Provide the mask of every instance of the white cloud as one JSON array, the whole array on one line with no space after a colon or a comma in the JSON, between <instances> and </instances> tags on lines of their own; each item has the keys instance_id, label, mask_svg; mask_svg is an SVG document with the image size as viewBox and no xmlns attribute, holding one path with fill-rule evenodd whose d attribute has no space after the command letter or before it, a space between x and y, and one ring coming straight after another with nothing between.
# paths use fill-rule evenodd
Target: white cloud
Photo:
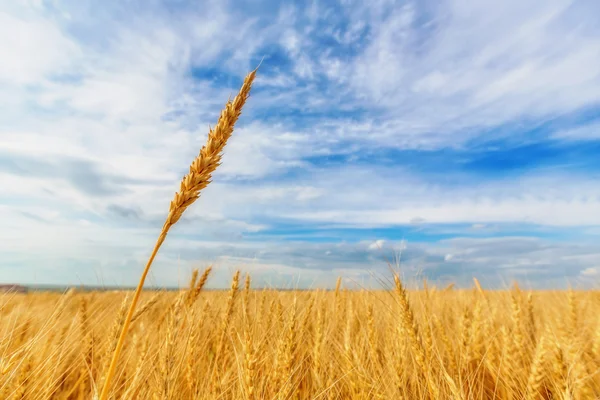
<instances>
[{"instance_id":1,"label":"white cloud","mask_svg":"<svg viewBox=\"0 0 600 400\"><path fill-rule=\"evenodd\" d=\"M325 254L331 270L324 281L374 260L353 258L372 249L374 238L353 247L289 245L269 260L268 248L244 243L244 235L277 227L281 221L312 225L362 228L405 224L466 223L477 229L495 222L526 222L565 227L600 225L600 195L596 177L584 174L574 176L540 171L503 179L456 184L398 167L380 166L377 156L367 165L359 163L358 153L392 147L403 148L453 146L481 133L481 128L527 119L543 122L554 116L597 104L600 100L600 33L594 21L595 2L553 1L538 4L510 1L506 3L448 1L434 6L416 2L394 9L388 1L361 4L343 11L314 1L304 21L299 8L268 9L269 18L247 15L221 2L210 2L197 9L170 15L156 2L134 11L129 3L107 4L104 13L91 17L85 3L10 2L0 5L0 176L0 218L3 222L1 247L16 263L44 256L49 268L72 268L80 262L87 266L123 264L127 274L144 261L179 181L206 138L208 124L214 125L225 99L237 89L234 83L266 53L254 91L214 180L172 234L163 259L171 268L178 252L212 249L211 257L191 252L206 262L226 253L229 264L253 260L251 250L258 254L255 266L266 278L276 270L287 276L300 272L308 276L304 282L319 278L321 260L298 252ZM429 250L422 253L446 262L496 260L487 256L469 258L474 249ZM597 138L594 124L578 130L565 128L554 135L565 140ZM499 263L507 269L535 268L549 259L529 256ZM560 257L575 257L585 276L597 266L575 251ZM290 59L285 70L278 69L276 47L280 45ZM171 283L168 269L159 265L156 275ZM348 156L349 164L327 162L339 155ZM344 24L318 24L340 17ZM330 41L342 46L339 50L329 47ZM82 279L94 279L87 269ZM177 235L197 237L188 242ZM321 156L322 164L309 160Z\"/></svg>"},{"instance_id":2,"label":"white cloud","mask_svg":"<svg viewBox=\"0 0 600 400\"><path fill-rule=\"evenodd\" d=\"M79 55L79 47L65 36L57 26L50 21L39 18L19 18L5 12L0 7L0 38L3 38L0 48L0 83L9 85L36 84L48 78L50 74L59 74L67 72Z\"/></svg>"},{"instance_id":3,"label":"white cloud","mask_svg":"<svg viewBox=\"0 0 600 400\"><path fill-rule=\"evenodd\" d=\"M591 123L580 127L562 130L559 130L553 133L552 136L557 139L568 140L585 140L592 141L600 139L600 123Z\"/></svg>"},{"instance_id":4,"label":"white cloud","mask_svg":"<svg viewBox=\"0 0 600 400\"><path fill-rule=\"evenodd\" d=\"M553 114L573 111L600 102L600 72L594 66L600 64L600 32L592 16L600 11L594 2L574 2L566 0L554 0L542 3L502 2L483 1L467 7L460 1L447 1L430 8L424 3L409 3L405 6L389 10L386 17L369 13L370 6L364 6L354 17L363 20L371 15L370 25L372 29L370 44L355 63L346 65L336 78L342 83L353 85L357 93L366 96L366 101L388 111L387 119L395 128L387 135L372 135L365 137L383 142L390 141L400 130L407 141L396 145L422 146L422 136L433 136L426 142L438 146L455 144L471 137L473 132L459 130L467 128L486 128L524 118L552 119Z\"/></svg>"},{"instance_id":5,"label":"white cloud","mask_svg":"<svg viewBox=\"0 0 600 400\"><path fill-rule=\"evenodd\" d=\"M287 217L308 221L370 226L380 226L412 223L423 220L429 223L460 223L481 224L512 221L555 226L591 226L600 224L600 219L593 210L600 206L598 198L600 194L595 178L573 177L557 174L535 173L515 178L497 179L466 186L445 185L441 183L434 184L409 172L379 167L345 167L306 174L311 177L311 185L324 193L317 201L304 204L288 203L284 206L272 205L271 212L280 212Z\"/></svg>"},{"instance_id":6,"label":"white cloud","mask_svg":"<svg viewBox=\"0 0 600 400\"><path fill-rule=\"evenodd\" d=\"M509 221L558 226L594 226L600 224L600 219L593 216L600 203L575 200L571 201L515 200L505 199L493 202L483 199L479 201L462 198L458 204L449 202L438 204L416 205L380 210L374 208L359 210L343 210L309 211L286 215L297 219L318 222L334 222L360 225L381 226L404 225L410 223L414 215L426 215L429 223L467 223L475 221L490 222L500 222Z\"/></svg>"},{"instance_id":7,"label":"white cloud","mask_svg":"<svg viewBox=\"0 0 600 400\"><path fill-rule=\"evenodd\" d=\"M600 268L596 267L590 267L581 271L581 275L583 276L590 277L596 277L600 276Z\"/></svg>"},{"instance_id":8,"label":"white cloud","mask_svg":"<svg viewBox=\"0 0 600 400\"><path fill-rule=\"evenodd\" d=\"M378 250L382 248L386 242L385 240L379 239L369 245L368 249L371 250Z\"/></svg>"},{"instance_id":9,"label":"white cloud","mask_svg":"<svg viewBox=\"0 0 600 400\"><path fill-rule=\"evenodd\" d=\"M227 146L223 160L223 164L217 174L235 177L257 178L280 173L294 167L299 167L303 165L303 158L312 155L316 155L323 151L316 148L314 141L306 134L288 131L282 124L268 125L263 123L253 122L236 130L234 139Z\"/></svg>"}]
</instances>

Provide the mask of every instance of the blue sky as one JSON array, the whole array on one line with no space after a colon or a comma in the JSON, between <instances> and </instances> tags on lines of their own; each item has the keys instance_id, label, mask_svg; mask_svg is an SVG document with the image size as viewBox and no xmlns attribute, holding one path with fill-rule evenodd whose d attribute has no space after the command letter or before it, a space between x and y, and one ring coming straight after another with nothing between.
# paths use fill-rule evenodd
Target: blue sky
<instances>
[{"instance_id":1,"label":"blue sky","mask_svg":"<svg viewBox=\"0 0 600 400\"><path fill-rule=\"evenodd\" d=\"M351 286L373 286L390 277L386 261L401 251L402 269L408 280L423 276L441 285L451 281L466 286L474 275L487 287L504 287L516 278L526 287L593 286L600 276L600 119L600 3L592 0L506 1L311 1L281 4L269 1L0 1L0 249L0 281L28 283L134 285L166 215L169 201L228 97L237 91L245 75L263 59L251 96L212 183L169 235L153 268L149 283L172 286L186 281L192 268L215 264L214 287L224 286L236 267L252 274L257 286L331 287L339 275Z\"/></svg>"}]
</instances>

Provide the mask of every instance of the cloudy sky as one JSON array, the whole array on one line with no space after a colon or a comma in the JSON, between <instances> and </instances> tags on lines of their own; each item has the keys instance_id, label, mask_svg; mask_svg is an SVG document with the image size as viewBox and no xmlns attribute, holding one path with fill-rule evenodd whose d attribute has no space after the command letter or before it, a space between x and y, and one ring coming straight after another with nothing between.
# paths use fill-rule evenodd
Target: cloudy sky
<instances>
[{"instance_id":1,"label":"cloudy sky","mask_svg":"<svg viewBox=\"0 0 600 400\"><path fill-rule=\"evenodd\" d=\"M350 285L371 286L389 278L388 262L401 252L401 268L407 278L425 276L434 282L468 284L474 275L486 286L506 286L515 278L527 287L590 286L600 279L600 29L598 0L501 1L301 1L280 5L275 1L0 0L0 283L134 285L165 218L170 200L228 97L237 92L246 73L262 62L253 91L212 183L171 232L155 263L148 283L159 285L183 285L192 269L214 264L213 287L225 286L235 268L252 273L257 286L318 287L332 286L339 275Z\"/></svg>"}]
</instances>

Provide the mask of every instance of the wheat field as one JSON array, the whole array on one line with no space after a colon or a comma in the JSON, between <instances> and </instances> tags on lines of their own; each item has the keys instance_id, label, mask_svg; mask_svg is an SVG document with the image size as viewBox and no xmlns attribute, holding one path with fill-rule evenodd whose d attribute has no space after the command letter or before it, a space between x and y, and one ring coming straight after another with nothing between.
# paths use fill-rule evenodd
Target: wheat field
<instances>
[{"instance_id":1,"label":"wheat field","mask_svg":"<svg viewBox=\"0 0 600 400\"><path fill-rule=\"evenodd\" d=\"M230 291L203 291L210 271L201 274L193 273L189 288L175 292L143 292L140 305L134 316L108 397L114 399L512 399L592 399L600 396L600 293L592 291L529 292L520 290L486 291L479 286L464 290L428 288L408 291L397 277L390 290L350 291L339 287L334 291L302 291L252 290L249 276L234 275ZM66 293L3 294L0 298L0 399L96 399L105 377L132 292L79 292L72 290Z\"/></svg>"}]
</instances>

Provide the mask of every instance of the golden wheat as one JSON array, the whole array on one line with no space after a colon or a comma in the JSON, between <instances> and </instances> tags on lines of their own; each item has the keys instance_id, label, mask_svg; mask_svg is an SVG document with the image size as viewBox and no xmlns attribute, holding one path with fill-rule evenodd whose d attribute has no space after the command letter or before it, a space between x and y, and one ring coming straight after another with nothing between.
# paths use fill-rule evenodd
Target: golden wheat
<instances>
[{"instance_id":1,"label":"golden wheat","mask_svg":"<svg viewBox=\"0 0 600 400\"><path fill-rule=\"evenodd\" d=\"M105 379L99 400L108 400L111 382L117 367L117 363L129 329L147 275L153 262L171 227L177 223L187 208L199 198L201 190L205 188L211 181L212 174L220 164L223 150L233 132L234 126L240 116L244 105L249 95L252 84L256 74L256 69L247 75L239 92L232 101L228 101L218 120L214 130L209 127L209 132L207 141L189 167L189 173L182 179L179 190L171 201L168 214L149 259L143 271L122 327ZM192 285L196 283L197 273L192 279Z\"/></svg>"},{"instance_id":2,"label":"golden wheat","mask_svg":"<svg viewBox=\"0 0 600 400\"><path fill-rule=\"evenodd\" d=\"M594 399L600 395L600 359L597 354L600 317L600 293L591 291L551 292L491 291L485 289L440 291L409 290L398 278L395 291L300 291L252 290L248 277L241 293L239 273L235 274L230 291L196 291L203 274L198 274L195 283L181 292L141 293L142 304L153 303L132 325L127 345L123 350L110 394L112 399L274 399L402 399ZM115 325L121 324L126 293L72 292L67 295L44 293L0 295L0 396L4 399L88 399L97 396L115 345ZM192 292L196 301L189 301Z\"/></svg>"}]
</instances>

